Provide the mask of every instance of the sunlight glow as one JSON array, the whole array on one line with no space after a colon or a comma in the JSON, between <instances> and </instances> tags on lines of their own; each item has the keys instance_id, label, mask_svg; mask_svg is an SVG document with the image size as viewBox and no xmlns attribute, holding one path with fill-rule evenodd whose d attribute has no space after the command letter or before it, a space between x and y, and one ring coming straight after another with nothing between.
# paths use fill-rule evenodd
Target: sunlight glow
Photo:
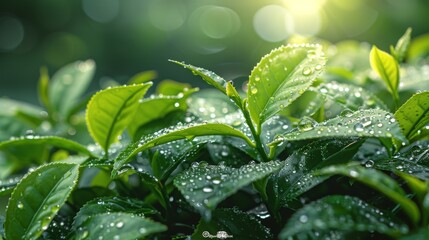
<instances>
[{"instance_id":1,"label":"sunlight glow","mask_svg":"<svg viewBox=\"0 0 429 240\"><path fill-rule=\"evenodd\" d=\"M326 0L284 0L285 5L291 12L296 13L301 13L305 15L319 12L323 6L325 4Z\"/></svg>"}]
</instances>

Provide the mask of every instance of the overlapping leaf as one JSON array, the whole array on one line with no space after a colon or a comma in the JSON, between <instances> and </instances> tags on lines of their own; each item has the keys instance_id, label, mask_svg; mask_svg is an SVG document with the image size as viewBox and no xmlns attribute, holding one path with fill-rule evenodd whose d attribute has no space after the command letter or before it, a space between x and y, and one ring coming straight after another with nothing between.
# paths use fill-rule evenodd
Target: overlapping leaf
<instances>
[{"instance_id":1,"label":"overlapping leaf","mask_svg":"<svg viewBox=\"0 0 429 240\"><path fill-rule=\"evenodd\" d=\"M287 204L294 200L300 195L327 179L327 177L314 175L315 171L327 165L349 162L362 144L362 141L350 138L351 139L338 140L326 139L317 141L306 146L296 151L286 159L284 164L280 171L273 174L269 179L267 186L267 192L271 206L275 208L274 211L277 211L280 207L289 205Z\"/></svg>"},{"instance_id":2,"label":"overlapping leaf","mask_svg":"<svg viewBox=\"0 0 429 240\"><path fill-rule=\"evenodd\" d=\"M368 137L393 138L403 142L407 142L407 139L403 135L398 124L392 114L380 109L370 109L366 110L360 110L355 112L345 111L339 116L321 123L318 123L313 120L300 121L298 128L294 131L284 134L271 144L281 141L287 140L291 141L324 137Z\"/></svg>"},{"instance_id":3,"label":"overlapping leaf","mask_svg":"<svg viewBox=\"0 0 429 240\"><path fill-rule=\"evenodd\" d=\"M79 166L74 164L56 163L43 166L32 172L22 179L13 192L8 204L6 215L6 221L4 225L7 239L37 239L49 225L55 215L65 202L67 198L77 183L79 172Z\"/></svg>"},{"instance_id":4,"label":"overlapping leaf","mask_svg":"<svg viewBox=\"0 0 429 240\"><path fill-rule=\"evenodd\" d=\"M53 75L52 80L49 86L48 93L50 104L56 112L58 112L63 115L67 114L74 106L78 102L80 97L84 93L93 77L95 70L95 64L93 60L88 60L83 62L81 61L75 62L66 66L62 68L56 73Z\"/></svg>"},{"instance_id":5,"label":"overlapping leaf","mask_svg":"<svg viewBox=\"0 0 429 240\"><path fill-rule=\"evenodd\" d=\"M139 214L147 214L149 215L157 213L154 209L151 208L143 202L139 200L125 197L116 196L114 197L105 197L92 200L87 203L80 209L75 218L73 226L76 229L82 225L89 217L100 214L105 213L130 213L138 215Z\"/></svg>"},{"instance_id":6,"label":"overlapping leaf","mask_svg":"<svg viewBox=\"0 0 429 240\"><path fill-rule=\"evenodd\" d=\"M258 126L293 102L297 98L309 87L319 74L324 67L325 59L319 45L287 45L274 50L263 58L252 71L249 80L247 93L248 99L248 108L253 122Z\"/></svg>"},{"instance_id":7,"label":"overlapping leaf","mask_svg":"<svg viewBox=\"0 0 429 240\"><path fill-rule=\"evenodd\" d=\"M417 135L422 128L429 124L429 92L422 92L414 95L396 111L394 115L398 122L401 128L402 132L408 140L410 140Z\"/></svg>"},{"instance_id":8,"label":"overlapping leaf","mask_svg":"<svg viewBox=\"0 0 429 240\"><path fill-rule=\"evenodd\" d=\"M393 179L381 172L370 168L366 168L356 165L338 165L336 166L330 166L320 170L317 174L322 175L332 175L339 174L347 176L363 183L379 191L387 196L397 203L402 207L404 211L410 218L414 223L418 222L420 218L420 214L418 209L415 203L409 199L407 197L404 191Z\"/></svg>"},{"instance_id":9,"label":"overlapping leaf","mask_svg":"<svg viewBox=\"0 0 429 240\"><path fill-rule=\"evenodd\" d=\"M408 232L408 226L394 218L388 213L376 208L357 198L348 196L334 196L326 197L315 202L308 204L294 214L288 222L280 234L280 239L288 239L313 231L318 231L335 230L349 232L376 232L392 236L399 236Z\"/></svg>"},{"instance_id":10,"label":"overlapping leaf","mask_svg":"<svg viewBox=\"0 0 429 240\"><path fill-rule=\"evenodd\" d=\"M228 237L233 238L260 240L273 239L273 235L271 234L269 229L262 224L255 216L242 212L237 209L218 209L213 212L213 216L210 222L208 222L201 220L192 236L192 239L214 238L213 235L219 239L223 239Z\"/></svg>"},{"instance_id":11,"label":"overlapping leaf","mask_svg":"<svg viewBox=\"0 0 429 240\"><path fill-rule=\"evenodd\" d=\"M102 213L88 217L85 222L82 223L76 232L76 239L99 239L101 235L105 239L140 239L152 234L165 231L167 227L161 224L137 215L126 213L114 212L116 213Z\"/></svg>"},{"instance_id":12,"label":"overlapping leaf","mask_svg":"<svg viewBox=\"0 0 429 240\"><path fill-rule=\"evenodd\" d=\"M142 100L140 102L133 119L130 123L127 128L131 136L135 136L136 133L139 127L151 121L165 117L169 112L180 110L184 111L187 109L187 105L186 101L190 94L191 94L199 89L191 89L180 93L174 96L168 96L164 95L160 96L156 96Z\"/></svg>"},{"instance_id":13,"label":"overlapping leaf","mask_svg":"<svg viewBox=\"0 0 429 240\"><path fill-rule=\"evenodd\" d=\"M252 141L244 134L240 131L239 131L228 125L219 123L203 123L201 124L195 124L185 125L181 124L168 129L164 129L159 132L145 136L139 141L131 145L116 158L112 175L115 176L118 170L125 164L130 161L130 159L138 153L147 149L169 142L182 139L187 139L191 140L197 136L220 135L224 135L237 137L242 139L246 141L249 145L253 145Z\"/></svg>"},{"instance_id":14,"label":"overlapping leaf","mask_svg":"<svg viewBox=\"0 0 429 240\"><path fill-rule=\"evenodd\" d=\"M215 209L217 204L240 189L256 180L260 179L277 170L282 166L281 162L274 161L266 163L243 165L241 168L232 168L224 166L215 166L202 163L183 172L175 178L174 183L188 202L199 212L206 218L210 218L210 211Z\"/></svg>"},{"instance_id":15,"label":"overlapping leaf","mask_svg":"<svg viewBox=\"0 0 429 240\"><path fill-rule=\"evenodd\" d=\"M316 91L324 96L329 99L353 111L360 109L379 108L386 110L388 110L384 103L380 100L372 93L360 87L354 85L336 82L332 81L333 82L324 83L311 90Z\"/></svg>"}]
</instances>

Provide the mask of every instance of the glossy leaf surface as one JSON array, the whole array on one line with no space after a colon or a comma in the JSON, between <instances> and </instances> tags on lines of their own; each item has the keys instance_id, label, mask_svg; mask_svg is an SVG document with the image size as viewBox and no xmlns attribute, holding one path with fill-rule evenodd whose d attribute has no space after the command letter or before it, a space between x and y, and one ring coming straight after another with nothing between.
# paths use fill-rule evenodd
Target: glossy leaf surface
<instances>
[{"instance_id":1,"label":"glossy leaf surface","mask_svg":"<svg viewBox=\"0 0 429 240\"><path fill-rule=\"evenodd\" d=\"M112 143L116 141L118 137L132 120L139 105L139 101L143 96L152 84L151 83L135 85L115 87L100 91L92 97L87 107L86 118L88 129L95 142L96 142L106 151Z\"/></svg>"},{"instance_id":2,"label":"glossy leaf surface","mask_svg":"<svg viewBox=\"0 0 429 240\"><path fill-rule=\"evenodd\" d=\"M334 196L326 197L317 201L308 204L294 214L280 234L280 239L288 239L291 237L296 237L300 234L312 231L336 230L348 232L350 231L359 232L363 231L368 232L376 232L393 236L399 236L409 231L407 225L391 217L389 213L380 210L355 197L345 196Z\"/></svg>"},{"instance_id":3,"label":"glossy leaf surface","mask_svg":"<svg viewBox=\"0 0 429 240\"><path fill-rule=\"evenodd\" d=\"M261 60L252 71L250 77L247 91L249 112L254 123L258 126L293 102L297 98L308 88L324 68L325 59L319 45L287 45L274 50L270 53L262 58Z\"/></svg>"},{"instance_id":4,"label":"glossy leaf surface","mask_svg":"<svg viewBox=\"0 0 429 240\"><path fill-rule=\"evenodd\" d=\"M370 109L366 110L361 110L354 112L345 110L340 116L320 123L308 118L306 120L305 118L300 121L296 130L281 136L275 141L282 141L287 140L291 141L325 137L369 137L390 138L394 138L400 141L406 142L407 140L403 135L398 124L392 114L379 109Z\"/></svg>"},{"instance_id":5,"label":"glossy leaf surface","mask_svg":"<svg viewBox=\"0 0 429 240\"><path fill-rule=\"evenodd\" d=\"M74 164L56 163L43 166L30 173L18 184L13 192L8 204L6 215L5 230L6 237L9 239L34 239L39 237L48 227L53 218L57 212L62 206L77 183L79 172L79 166Z\"/></svg>"},{"instance_id":6,"label":"glossy leaf surface","mask_svg":"<svg viewBox=\"0 0 429 240\"><path fill-rule=\"evenodd\" d=\"M244 165L239 168L233 168L222 166L209 165L202 163L183 172L175 178L174 183L188 202L199 212L206 218L210 218L210 211L215 209L217 204L243 187L277 170L281 167L282 163L275 161L265 163Z\"/></svg>"}]
</instances>

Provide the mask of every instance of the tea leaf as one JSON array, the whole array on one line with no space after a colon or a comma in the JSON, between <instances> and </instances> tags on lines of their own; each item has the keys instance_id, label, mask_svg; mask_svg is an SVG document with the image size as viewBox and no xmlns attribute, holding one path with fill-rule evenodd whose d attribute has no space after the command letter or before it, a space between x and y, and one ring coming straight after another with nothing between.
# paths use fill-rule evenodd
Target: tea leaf
<instances>
[{"instance_id":1,"label":"tea leaf","mask_svg":"<svg viewBox=\"0 0 429 240\"><path fill-rule=\"evenodd\" d=\"M256 126L259 126L268 119L286 107L302 94L312 83L324 68L325 59L319 45L287 45L274 50L269 54L262 58L253 70L250 76L247 93L248 99L248 106L251 117Z\"/></svg>"},{"instance_id":2,"label":"tea leaf","mask_svg":"<svg viewBox=\"0 0 429 240\"><path fill-rule=\"evenodd\" d=\"M53 136L26 136L28 137L23 137L10 140L2 142L0 142L0 151L16 151L15 147L16 148L27 148L32 145L41 146L50 145L62 149L79 152L89 156L93 156L91 152L84 146L78 143L64 138Z\"/></svg>"},{"instance_id":3,"label":"tea leaf","mask_svg":"<svg viewBox=\"0 0 429 240\"><path fill-rule=\"evenodd\" d=\"M117 196L114 197L105 197L94 199L85 204L79 211L74 219L73 228L76 229L82 225L86 220L92 216L104 213L124 213L141 214L150 215L158 212L152 209L142 201L136 199Z\"/></svg>"},{"instance_id":4,"label":"tea leaf","mask_svg":"<svg viewBox=\"0 0 429 240\"><path fill-rule=\"evenodd\" d=\"M371 67L380 77L385 83L389 91L395 96L397 95L399 83L399 67L397 62L392 56L385 52L379 49L375 46L373 46L370 53L370 63Z\"/></svg>"},{"instance_id":5,"label":"tea leaf","mask_svg":"<svg viewBox=\"0 0 429 240\"><path fill-rule=\"evenodd\" d=\"M207 219L210 219L210 211L215 209L217 204L240 189L256 180L260 179L277 170L282 166L282 163L275 161L265 163L244 165L239 168L233 168L222 166L209 165L202 163L187 170L178 175L174 180L174 184L180 191L187 201L199 212Z\"/></svg>"},{"instance_id":6,"label":"tea leaf","mask_svg":"<svg viewBox=\"0 0 429 240\"><path fill-rule=\"evenodd\" d=\"M155 233L166 231L167 227L161 224L140 216L128 213L115 212L113 213L106 212L88 217L85 222L82 223L76 232L76 239L97 239L101 236L105 239L140 239L152 234Z\"/></svg>"},{"instance_id":7,"label":"tea leaf","mask_svg":"<svg viewBox=\"0 0 429 240\"><path fill-rule=\"evenodd\" d=\"M375 95L361 87L356 86L351 84L339 83L332 81L333 82L323 83L313 89L327 98L353 111L356 111L360 109L364 109L379 108L385 110L389 110L382 101L378 99Z\"/></svg>"},{"instance_id":8,"label":"tea leaf","mask_svg":"<svg viewBox=\"0 0 429 240\"><path fill-rule=\"evenodd\" d=\"M349 232L349 231L358 232L376 232L388 235L392 237L396 237L408 232L408 226L397 219L394 219L390 214L372 206L365 202L355 197L345 196L340 196L332 195L306 205L295 213L290 219L283 229L280 234L280 239L290 239L311 231L318 231L333 230Z\"/></svg>"},{"instance_id":9,"label":"tea leaf","mask_svg":"<svg viewBox=\"0 0 429 240\"><path fill-rule=\"evenodd\" d=\"M150 71L144 71L137 74L131 77L129 81L128 80L128 85L146 83L150 81L155 80L158 76L157 72L152 70L148 70Z\"/></svg>"},{"instance_id":10,"label":"tea leaf","mask_svg":"<svg viewBox=\"0 0 429 240\"><path fill-rule=\"evenodd\" d=\"M171 60L169 60L169 61L177 64L182 66L187 69L191 70L194 75L198 75L199 76L207 83L211 85L223 93L226 94L226 82L224 79L212 72L203 68L198 67L188 64L186 64L182 62Z\"/></svg>"},{"instance_id":11,"label":"tea leaf","mask_svg":"<svg viewBox=\"0 0 429 240\"><path fill-rule=\"evenodd\" d=\"M273 235L271 234L269 229L262 224L255 216L242 212L237 209L218 209L213 212L213 216L210 222L202 220L198 223L197 228L193 234L191 239L213 238L210 236L217 236L217 239L227 239L227 235L231 238L252 239L257 240L274 239Z\"/></svg>"},{"instance_id":12,"label":"tea leaf","mask_svg":"<svg viewBox=\"0 0 429 240\"><path fill-rule=\"evenodd\" d=\"M116 141L118 137L132 120L139 105L139 101L153 83L146 83L144 84L115 87L100 91L93 96L88 104L86 114L86 120L88 129L92 137L106 152L111 144Z\"/></svg>"},{"instance_id":13,"label":"tea leaf","mask_svg":"<svg viewBox=\"0 0 429 240\"><path fill-rule=\"evenodd\" d=\"M407 53L409 45L411 40L411 36L412 30L411 28L408 28L404 34L398 41L395 47L393 53L391 50L392 55L395 56L395 57L399 63L403 61Z\"/></svg>"},{"instance_id":14,"label":"tea leaf","mask_svg":"<svg viewBox=\"0 0 429 240\"><path fill-rule=\"evenodd\" d=\"M379 171L369 168L365 168L360 166L354 165L339 165L335 166L330 166L320 170L317 174L322 175L332 175L339 174L347 176L353 179L363 183L380 192L384 194L402 207L405 213L409 216L413 223L417 223L420 218L420 214L418 208L414 202L408 199L403 189L391 178L385 174Z\"/></svg>"},{"instance_id":15,"label":"tea leaf","mask_svg":"<svg viewBox=\"0 0 429 240\"><path fill-rule=\"evenodd\" d=\"M313 120L304 118L298 123L298 127L293 131L285 134L279 137L273 142L270 145L287 140L291 141L309 139L324 137L369 137L392 138L398 139L399 141L406 142L408 141L402 134L398 124L392 114L379 109L370 109L353 112L345 110L340 116L321 123L318 123Z\"/></svg>"},{"instance_id":16,"label":"tea leaf","mask_svg":"<svg viewBox=\"0 0 429 240\"><path fill-rule=\"evenodd\" d=\"M139 102L137 110L132 121L128 125L127 129L131 136L134 138L137 132L138 128L147 123L156 119L163 118L169 113L173 111L179 110L186 111L187 107L187 103L186 102L190 94L191 94L199 90L195 88L180 93L174 96L156 96L152 98L146 98Z\"/></svg>"},{"instance_id":17,"label":"tea leaf","mask_svg":"<svg viewBox=\"0 0 429 240\"><path fill-rule=\"evenodd\" d=\"M394 115L398 122L401 128L402 132L409 141L418 134L419 130L426 126L429 122L429 92L421 92L423 93L418 93L414 95L409 99L396 111Z\"/></svg>"},{"instance_id":18,"label":"tea leaf","mask_svg":"<svg viewBox=\"0 0 429 240\"><path fill-rule=\"evenodd\" d=\"M23 102L12 100L5 98L0 98L0 141L6 140L11 137L15 137L25 135L26 131L32 128L38 127L35 123L34 119L40 119L36 122L41 122L42 118L43 109L35 105L29 104ZM23 113L28 117L23 118L21 113Z\"/></svg>"},{"instance_id":19,"label":"tea leaf","mask_svg":"<svg viewBox=\"0 0 429 240\"><path fill-rule=\"evenodd\" d=\"M112 177L116 175L118 170L125 164L130 161L132 157L138 153L150 148L169 142L182 139L186 139L191 140L197 136L220 135L224 135L237 137L242 139L246 141L249 145L253 145L253 142L244 134L240 131L235 129L229 125L218 123L204 123L200 124L195 124L174 126L168 129L164 129L156 133L145 136L135 143L131 145L116 158L114 166L112 173Z\"/></svg>"},{"instance_id":20,"label":"tea leaf","mask_svg":"<svg viewBox=\"0 0 429 240\"><path fill-rule=\"evenodd\" d=\"M79 172L79 166L74 164L56 163L45 165L28 174L15 188L9 201L6 216L6 220L4 226L7 239L37 239L48 227L53 218L62 206L77 183Z\"/></svg>"},{"instance_id":21,"label":"tea leaf","mask_svg":"<svg viewBox=\"0 0 429 240\"><path fill-rule=\"evenodd\" d=\"M269 195L269 202L271 207L274 207L273 211L277 212L281 206L285 206L302 194L308 191L315 186L328 178L324 176L314 176L315 171L325 166L336 164L349 162L362 144L362 141L350 138L341 140L325 139L314 142L296 151L286 159L284 164L280 171L273 174L269 179L267 186L267 192Z\"/></svg>"},{"instance_id":22,"label":"tea leaf","mask_svg":"<svg viewBox=\"0 0 429 240\"><path fill-rule=\"evenodd\" d=\"M48 97L49 95L50 104L54 111L58 112L62 116L66 116L69 112L79 100L81 96L85 91L89 85L90 81L91 81L95 71L95 64L93 60L89 60L85 61L80 61L67 65L63 67L57 72L53 75L49 86Z\"/></svg>"}]
</instances>

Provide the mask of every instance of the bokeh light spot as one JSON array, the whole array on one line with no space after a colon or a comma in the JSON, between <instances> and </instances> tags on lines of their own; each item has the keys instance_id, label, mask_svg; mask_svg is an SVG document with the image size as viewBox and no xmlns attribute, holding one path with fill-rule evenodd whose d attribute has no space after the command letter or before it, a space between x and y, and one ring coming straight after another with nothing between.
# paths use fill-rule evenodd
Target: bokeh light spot
<instances>
[{"instance_id":1,"label":"bokeh light spot","mask_svg":"<svg viewBox=\"0 0 429 240\"><path fill-rule=\"evenodd\" d=\"M85 14L93 20L100 23L106 23L111 21L118 15L119 9L119 1L117 0L82 0L82 6L85 13Z\"/></svg>"},{"instance_id":2,"label":"bokeh light spot","mask_svg":"<svg viewBox=\"0 0 429 240\"><path fill-rule=\"evenodd\" d=\"M302 12L300 13L296 12L292 12L292 14L294 21L295 25L294 26L294 33L299 34L305 36L313 36L317 34L320 31L322 23L322 19L319 13L317 12L309 13L311 12Z\"/></svg>"},{"instance_id":3,"label":"bokeh light spot","mask_svg":"<svg viewBox=\"0 0 429 240\"><path fill-rule=\"evenodd\" d=\"M234 35L240 28L241 23L238 15L236 12L229 8L217 6L205 6L195 10L192 14L191 21L198 23L199 31L200 31L207 36L214 39L220 39L228 37Z\"/></svg>"},{"instance_id":4,"label":"bokeh light spot","mask_svg":"<svg viewBox=\"0 0 429 240\"><path fill-rule=\"evenodd\" d=\"M288 10L283 7L279 5L268 5L258 10L253 18L253 22L254 28L257 34L263 39L270 42L277 42L285 40L293 31L294 25L294 21L291 15Z\"/></svg>"},{"instance_id":5,"label":"bokeh light spot","mask_svg":"<svg viewBox=\"0 0 429 240\"><path fill-rule=\"evenodd\" d=\"M13 50L19 46L22 41L24 37L24 30L23 26L19 20L15 18L7 16L3 16L2 18L0 15L0 51L4 51L5 52Z\"/></svg>"},{"instance_id":6,"label":"bokeh light spot","mask_svg":"<svg viewBox=\"0 0 429 240\"><path fill-rule=\"evenodd\" d=\"M171 31L180 28L184 24L186 17L186 10L181 2L175 1L155 1L148 7L148 16L150 21L152 25L159 29L163 31Z\"/></svg>"}]
</instances>

